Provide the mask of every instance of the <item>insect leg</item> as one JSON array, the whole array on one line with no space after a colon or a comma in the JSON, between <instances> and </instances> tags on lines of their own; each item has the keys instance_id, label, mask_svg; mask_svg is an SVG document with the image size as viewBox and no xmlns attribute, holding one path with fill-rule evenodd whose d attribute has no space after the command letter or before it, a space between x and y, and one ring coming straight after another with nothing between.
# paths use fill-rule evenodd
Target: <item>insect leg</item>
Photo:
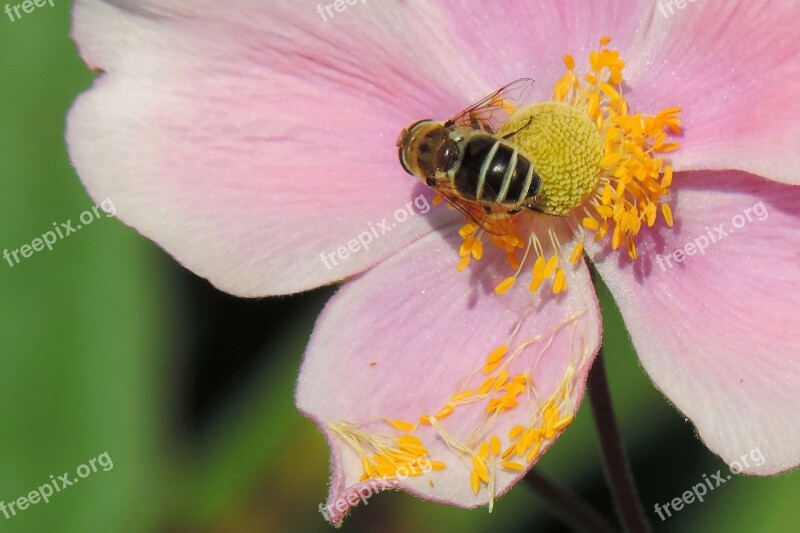
<instances>
[{"instance_id":1,"label":"insect leg","mask_svg":"<svg viewBox=\"0 0 800 533\"><path fill-rule=\"evenodd\" d=\"M531 116L524 126L522 126L516 130L502 137L505 141L509 139L521 131L529 126L533 119Z\"/></svg>"}]
</instances>

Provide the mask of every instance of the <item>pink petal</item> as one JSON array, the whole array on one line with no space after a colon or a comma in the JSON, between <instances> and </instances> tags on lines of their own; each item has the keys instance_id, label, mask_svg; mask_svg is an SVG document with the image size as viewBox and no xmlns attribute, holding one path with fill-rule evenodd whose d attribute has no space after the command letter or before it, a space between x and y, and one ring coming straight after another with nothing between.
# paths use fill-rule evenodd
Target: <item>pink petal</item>
<instances>
[{"instance_id":1,"label":"pink petal","mask_svg":"<svg viewBox=\"0 0 800 533\"><path fill-rule=\"evenodd\" d=\"M449 38L455 37L456 53L471 60L470 64L479 65L485 77L498 82L519 77L533 77L537 83L535 100L551 100L553 84L565 74L563 56L571 53L579 64L584 64L589 51L596 50L600 37L611 36L615 46L622 48L638 47L640 30L650 13L647 3L634 0L561 0L554 2L515 0L503 2L465 2L461 0L445 0L439 3L444 6L455 26Z\"/></svg>"},{"instance_id":2,"label":"pink petal","mask_svg":"<svg viewBox=\"0 0 800 533\"><path fill-rule=\"evenodd\" d=\"M570 2L555 4L516 2L511 5L358 2L324 22L315 4L188 1L103 2L86 0L76 2L73 34L88 65L106 73L78 101L70 114L68 132L71 156L90 194L97 199L112 198L121 219L164 247L182 263L226 291L248 296L290 293L329 283L366 269L426 233L439 222L416 215L353 254L346 247L388 219L421 192L415 180L400 170L394 143L401 129L420 117L446 118L507 81L524 76L537 76L537 97L545 98L562 71L562 54L589 46L606 32L630 41L640 19L630 16L636 2ZM339 251L348 257L330 268L322 258Z\"/></svg>"},{"instance_id":3,"label":"pink petal","mask_svg":"<svg viewBox=\"0 0 800 533\"><path fill-rule=\"evenodd\" d=\"M631 109L654 113L664 108L678 106L682 108L685 132L681 149L673 154L675 166L679 170L734 169L747 171L786 183L800 183L800 105L795 88L800 75L800 46L795 21L800 20L800 3L789 0L762 2L708 0L700 2L683 2L684 9L675 8L676 2L658 2L643 48L632 58L628 77Z\"/></svg>"},{"instance_id":4,"label":"pink petal","mask_svg":"<svg viewBox=\"0 0 800 533\"><path fill-rule=\"evenodd\" d=\"M642 362L654 382L697 427L703 441L730 465L749 455L748 464L741 464L745 473L771 474L795 467L800 461L800 256L800 188L770 182L746 173L678 173L675 178L676 227L647 235L639 248L639 258L633 266L611 254L597 266L614 294ZM679 250L684 253L679 263L672 254ZM728 234L720 239L716 227ZM764 455L759 465L758 452Z\"/></svg>"},{"instance_id":5,"label":"pink petal","mask_svg":"<svg viewBox=\"0 0 800 533\"><path fill-rule=\"evenodd\" d=\"M228 292L248 296L297 292L347 277L372 265L431 230L437 223L419 214L428 207L407 207L423 190L418 181L403 172L397 160L396 139L403 126L430 113L452 112L462 104L437 85L439 75L411 61L408 44L419 43L420 24L413 24L389 10L357 5L350 8L373 14L370 24L323 24L311 5L279 8L243 2L198 2L121 3L126 11L94 0L76 3L74 35L88 64L106 71L92 90L81 97L70 114L68 136L72 159L93 198L113 198L119 217L164 247L183 264ZM373 233L369 250L347 251L350 242ZM324 261L321 256L338 252L345 256Z\"/></svg>"},{"instance_id":6,"label":"pink petal","mask_svg":"<svg viewBox=\"0 0 800 533\"><path fill-rule=\"evenodd\" d=\"M509 378L529 370L538 399L521 394L519 405L500 414L494 423L475 439L474 448L494 434L500 439L503 451L513 443L508 434L513 425L530 425L536 409L564 383L569 383L568 403L562 407L561 416L573 415L583 394L586 375L599 344L601 326L598 306L584 264L568 271L568 291L558 296L533 296L526 290L531 276L500 297L492 291L509 269L490 251L466 271L456 272L459 241L455 226L445 231L431 234L343 287L327 306L316 327L301 370L296 397L299 408L319 425L332 447L332 480L328 502L332 521L338 523L357 500L359 491L374 491L369 482L358 482L363 470L360 457L330 425L343 420L370 433L396 437L402 433L383 421L383 417L416 423L421 415L436 415L459 390L478 390L488 376L481 371L489 355L497 346L508 345ZM490 492L485 484L476 496L470 486L471 466L445 444L430 425L420 425L414 433L429 451L428 459L447 463L445 470L386 483L425 498L465 507L487 505ZM458 406L454 413L439 422L448 434L463 442L482 417L489 399L483 397L479 402ZM494 495L500 496L525 473L498 467ZM512 361L512 354L524 341L532 341ZM510 458L528 470L524 455ZM556 435L541 445L546 450ZM512 339L514 328L521 323L519 331Z\"/></svg>"}]
</instances>

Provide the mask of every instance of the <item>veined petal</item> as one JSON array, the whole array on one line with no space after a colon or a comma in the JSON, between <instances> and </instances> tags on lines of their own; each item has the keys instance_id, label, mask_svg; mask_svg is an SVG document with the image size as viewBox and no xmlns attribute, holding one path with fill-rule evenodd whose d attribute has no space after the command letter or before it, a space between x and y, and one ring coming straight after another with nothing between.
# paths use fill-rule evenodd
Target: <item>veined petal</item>
<instances>
[{"instance_id":1,"label":"veined petal","mask_svg":"<svg viewBox=\"0 0 800 533\"><path fill-rule=\"evenodd\" d=\"M521 76L537 76L538 98L545 98L560 73L563 52L590 47L602 33L613 33L622 43L631 42L640 19L634 0L619 1L464 5L460 2L358 2L332 14L315 2L258 2L243 0L221 3L208 0L126 1L79 0L75 5L73 34L88 65L105 73L74 106L67 125L71 157L92 197L114 199L119 218L162 246L186 266L228 292L248 296L291 293L338 280L368 268L424 234L437 224L418 216L392 229L392 236L374 240L366 251L347 253L348 244L416 197L415 181L401 172L394 143L401 129L420 117L446 118L501 85ZM341 249L346 256L332 269L322 258Z\"/></svg>"},{"instance_id":2,"label":"veined petal","mask_svg":"<svg viewBox=\"0 0 800 533\"><path fill-rule=\"evenodd\" d=\"M612 255L598 261L598 268L616 298L643 365L657 386L695 425L707 446L729 464L739 463L747 474L775 474L800 464L800 249L800 189L739 172L713 173L676 173L673 199L680 214L673 229L644 233L635 267Z\"/></svg>"},{"instance_id":3,"label":"veined petal","mask_svg":"<svg viewBox=\"0 0 800 533\"><path fill-rule=\"evenodd\" d=\"M800 107L795 88L800 78L800 41L793 21L800 19L800 3L790 0L762 2L706 0L700 2L684 2L682 10L673 2L660 2L653 7L652 22L642 48L632 56L628 77L630 91L628 95L632 108L657 109L673 106L681 107L685 135L681 142L681 149L671 154L676 170L728 169L743 170L785 183L800 184Z\"/></svg>"},{"instance_id":4,"label":"veined petal","mask_svg":"<svg viewBox=\"0 0 800 533\"><path fill-rule=\"evenodd\" d=\"M68 132L71 157L92 197L113 199L120 218L160 244L186 266L232 294L251 296L297 292L344 278L372 265L431 230L435 223L423 216L411 216L403 223L393 220L396 211L405 209L424 187L400 169L395 143L399 132L411 121L431 113L446 115L462 104L454 99L438 62L455 71L466 65L457 55L437 62L436 44L420 49L427 24L444 25L440 14L420 4L412 18L405 6L376 4L350 6L351 12L324 23L314 9L317 4L195 1L141 2L83 0L76 3L73 34L88 65L104 71L92 90L80 97L70 114ZM376 230L368 250L347 252L348 242ZM344 249L331 269L321 257Z\"/></svg>"},{"instance_id":5,"label":"veined petal","mask_svg":"<svg viewBox=\"0 0 800 533\"><path fill-rule=\"evenodd\" d=\"M570 290L556 296L541 290L534 296L524 289L497 296L493 289L505 275L505 255L488 248L479 268L457 273L454 264L460 243L455 227L431 234L347 284L333 298L318 321L301 370L296 397L298 407L319 425L332 447L332 480L328 502L329 518L336 524L357 501L359 491L372 493L387 484L429 499L466 507L485 505L508 490L571 421L583 394L587 372L599 346L601 322L597 302L584 263L565 272ZM406 463L433 466L432 470L400 480L393 474L399 467L403 438L408 445ZM530 283L529 272L520 282Z\"/></svg>"},{"instance_id":6,"label":"veined petal","mask_svg":"<svg viewBox=\"0 0 800 533\"><path fill-rule=\"evenodd\" d=\"M637 50L641 36L641 29L648 19L650 8L647 3L634 0L560 0L556 2L513 0L502 2L465 2L461 0L445 0L435 3L442 5L451 20L455 21L453 34L447 38L455 38L456 48L462 56L470 58L472 64L480 64L481 70L490 81L501 82L494 87L486 87L492 90L517 77L532 77L536 80L535 99L539 101L550 100L553 85L564 75L564 55L569 53L578 58L588 57L589 52L596 49L598 40L605 36L612 36L616 47Z\"/></svg>"}]
</instances>

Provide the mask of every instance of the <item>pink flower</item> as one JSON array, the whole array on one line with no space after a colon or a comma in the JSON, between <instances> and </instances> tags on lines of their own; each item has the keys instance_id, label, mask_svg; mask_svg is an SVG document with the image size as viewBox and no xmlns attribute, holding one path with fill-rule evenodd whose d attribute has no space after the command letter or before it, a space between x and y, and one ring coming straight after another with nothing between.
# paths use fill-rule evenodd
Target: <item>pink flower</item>
<instances>
[{"instance_id":1,"label":"pink flower","mask_svg":"<svg viewBox=\"0 0 800 533\"><path fill-rule=\"evenodd\" d=\"M67 130L72 158L92 198L113 198L119 218L165 248L183 264L227 292L248 297L296 293L354 276L332 299L317 323L298 382L297 406L318 424L331 444L333 473L327 512L335 523L379 480L426 498L468 507L488 504L518 481L571 420L583 396L586 376L601 341L601 315L581 250L583 244L617 300L643 365L657 386L693 422L706 445L730 464L757 447L766 460L742 468L749 474L772 475L800 464L800 358L796 347L800 330L800 188L800 104L793 91L800 78L800 42L790 21L799 19L800 7L792 1L691 3L682 9L633 0L541 2L346 2L344 10L318 11L315 2L101 1L77 0L73 34L88 65L104 73L72 109ZM510 80L535 77L533 101L563 100L574 109L586 109L595 93L603 169L613 171L584 205L571 204L567 218L522 214L513 219L512 237L488 237L485 252L476 227L465 227L459 213L431 206L432 191L403 172L397 160L396 135L413 121L430 117L441 121ZM609 55L596 83L581 78L592 66L586 60L601 35L612 35L620 56ZM501 284L516 260L533 291ZM653 128L650 137L635 134L637 121L624 125L623 105ZM576 78L564 77L564 55L577 57ZM520 254L532 231L538 238L525 261ZM599 89L604 81L622 91L621 97ZM621 137L609 138L612 121Z\"/></svg>"}]
</instances>

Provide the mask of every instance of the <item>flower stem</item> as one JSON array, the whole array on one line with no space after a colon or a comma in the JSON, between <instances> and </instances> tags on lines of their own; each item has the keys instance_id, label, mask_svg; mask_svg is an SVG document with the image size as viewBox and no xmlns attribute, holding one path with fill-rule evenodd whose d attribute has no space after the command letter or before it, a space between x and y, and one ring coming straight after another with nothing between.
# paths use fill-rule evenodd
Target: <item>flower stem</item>
<instances>
[{"instance_id":1,"label":"flower stem","mask_svg":"<svg viewBox=\"0 0 800 533\"><path fill-rule=\"evenodd\" d=\"M536 470L531 470L524 479L541 497L550 507L563 523L569 526L572 530L596 533L614 533L615 529L611 527L603 516L587 503L571 492L555 484L545 477L539 474Z\"/></svg>"},{"instance_id":2,"label":"flower stem","mask_svg":"<svg viewBox=\"0 0 800 533\"><path fill-rule=\"evenodd\" d=\"M637 492L628 460L614 413L606 373L602 346L589 373L589 397L601 444L606 477L612 491L618 513L625 530L631 533L650 533L651 527L644 515L644 511Z\"/></svg>"}]
</instances>

